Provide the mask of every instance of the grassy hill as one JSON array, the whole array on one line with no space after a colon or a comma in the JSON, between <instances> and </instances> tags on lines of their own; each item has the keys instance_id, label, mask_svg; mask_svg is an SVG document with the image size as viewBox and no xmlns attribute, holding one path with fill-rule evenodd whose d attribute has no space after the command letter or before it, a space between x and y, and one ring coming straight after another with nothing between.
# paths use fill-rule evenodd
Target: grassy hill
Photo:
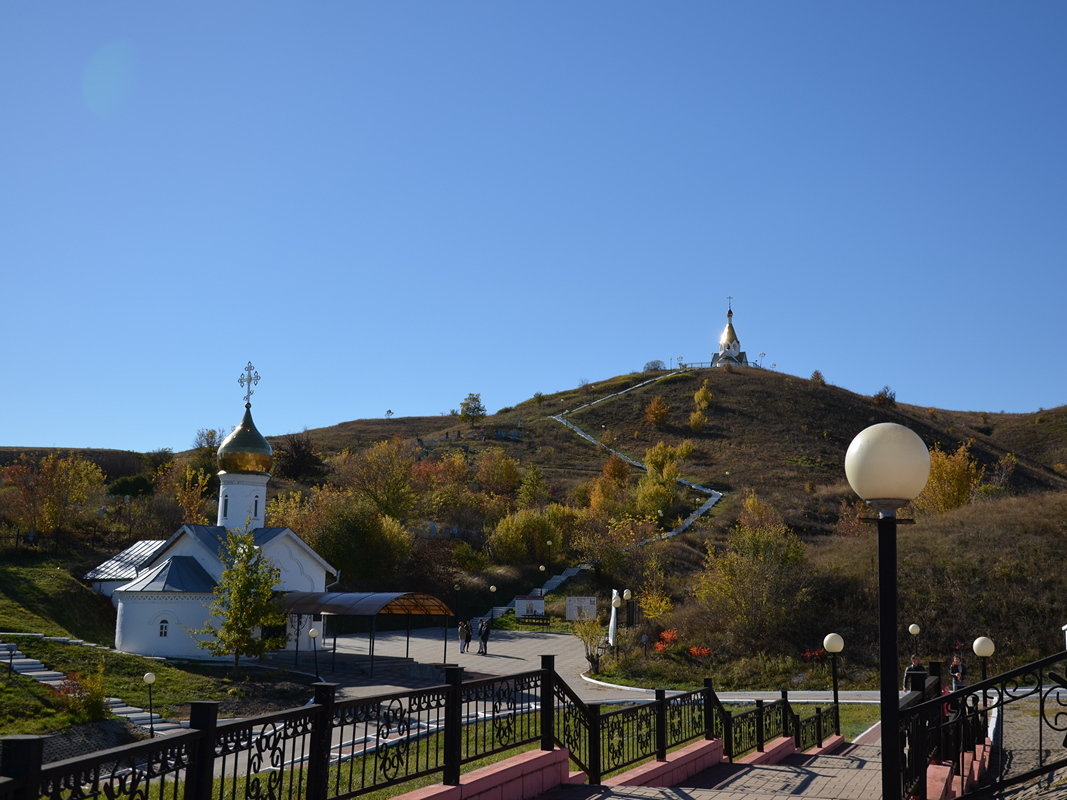
<instances>
[{"instance_id":1,"label":"grassy hill","mask_svg":"<svg viewBox=\"0 0 1067 800\"><path fill-rule=\"evenodd\" d=\"M684 477L728 494L751 488L776 505L791 525L809 533L826 532L835 524L841 500L855 499L843 475L844 454L852 438L866 426L883 421L899 422L916 430L931 447L938 443L946 452L972 440L972 455L989 468L1010 451L1020 460L1010 482L1011 494L1067 489L1067 476L1052 469L1067 462L1067 407L1029 414L1002 414L950 411L903 404L880 405L871 397L769 370L749 368L730 371L705 369L664 376L662 380L570 414L567 418L615 449L637 459L659 440L673 444L689 438L697 447L684 466ZM362 447L381 437L421 438L430 455L462 444L473 449L498 445L525 464L538 464L561 494L598 474L607 455L575 435L550 417L647 380L649 374L635 374L593 383L572 391L532 399L486 418L481 431L473 431L457 417L427 417L351 422L307 431L317 447L326 453ZM701 433L692 432L686 423L693 408L692 395L706 379L713 396L708 425ZM666 425L656 430L643 421L643 408L658 394L671 406ZM518 442L496 436L517 433Z\"/></svg>"},{"instance_id":2,"label":"grassy hill","mask_svg":"<svg viewBox=\"0 0 1067 800\"><path fill-rule=\"evenodd\" d=\"M1067 579L1048 564L1048 554L1057 552L1063 540L1067 493L1067 407L1022 414L946 410L883 401L818 382L758 368L661 373L658 380L602 402L587 404L656 377L648 373L619 376L552 395L537 396L487 417L476 430L454 416L355 420L306 432L325 457L394 437L416 442L430 458L462 447L472 451L498 446L527 466L540 466L557 498L564 498L601 472L606 451L581 439L551 417L574 408L567 418L610 446L638 460L655 443L691 440L696 449L682 467L685 478L726 493L722 503L690 532L666 544L662 558L676 601L686 600L691 573L701 567L707 540L722 542L735 523L741 494L750 488L774 505L804 540L811 571L811 611L796 616L784 647L817 646L829 628L843 633L855 658L869 660L876 651L874 536L865 530L843 530L837 522L856 501L843 475L843 457L850 440L864 427L882 421L898 421L916 430L929 445L952 451L962 442L972 442L972 454L991 470L1007 452L1019 458L1004 495L910 525L901 532L899 571L901 618L921 622L929 648L943 651L947 644L989 634L998 644L998 656L1022 658L1062 647L1060 628L1067 613L1056 600L1067 595ZM20 564L7 557L0 570L0 625L109 641L111 612L75 580L97 555L83 552L70 557ZM695 434L687 425L694 393L706 379L713 395L707 427ZM135 470L140 455L113 451L80 451L110 466L109 477ZM526 590L537 569L531 574L515 569L493 573L502 593ZM658 395L671 407L664 425L655 429L644 420L644 407ZM18 451L0 448L0 462ZM275 487L294 488L297 483L276 481ZM488 595L472 597L484 609ZM267 436L278 445L285 437Z\"/></svg>"}]
</instances>

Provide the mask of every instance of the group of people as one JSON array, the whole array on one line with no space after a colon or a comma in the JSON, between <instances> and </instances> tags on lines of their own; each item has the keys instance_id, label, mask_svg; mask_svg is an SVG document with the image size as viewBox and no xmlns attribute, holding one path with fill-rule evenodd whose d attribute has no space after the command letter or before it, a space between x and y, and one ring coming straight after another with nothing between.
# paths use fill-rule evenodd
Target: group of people
<instances>
[{"instance_id":1,"label":"group of people","mask_svg":"<svg viewBox=\"0 0 1067 800\"><path fill-rule=\"evenodd\" d=\"M954 654L949 667L952 691L962 689L965 685L966 668L962 658L959 654ZM904 690L910 689L909 679L912 674L920 673L925 674L926 670L922 665L918 655L912 655L910 665L906 668L904 676Z\"/></svg>"},{"instance_id":2,"label":"group of people","mask_svg":"<svg viewBox=\"0 0 1067 800\"><path fill-rule=\"evenodd\" d=\"M491 627L491 620L484 618L478 620L461 620L458 627L460 643L460 653L468 653L475 627L477 622L478 654L487 654L487 648Z\"/></svg>"}]
</instances>

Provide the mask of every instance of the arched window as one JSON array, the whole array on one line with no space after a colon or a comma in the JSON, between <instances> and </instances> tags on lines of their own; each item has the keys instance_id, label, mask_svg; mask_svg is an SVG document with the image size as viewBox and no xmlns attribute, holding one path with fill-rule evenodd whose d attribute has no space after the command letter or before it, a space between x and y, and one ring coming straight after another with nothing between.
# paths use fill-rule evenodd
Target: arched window
<instances>
[{"instance_id":1,"label":"arched window","mask_svg":"<svg viewBox=\"0 0 1067 800\"><path fill-rule=\"evenodd\" d=\"M228 495L223 495L223 502L222 515L224 519L228 517Z\"/></svg>"},{"instance_id":2,"label":"arched window","mask_svg":"<svg viewBox=\"0 0 1067 800\"><path fill-rule=\"evenodd\" d=\"M169 620L164 619L159 622L159 635L161 638L165 638L168 636L168 632Z\"/></svg>"},{"instance_id":3,"label":"arched window","mask_svg":"<svg viewBox=\"0 0 1067 800\"><path fill-rule=\"evenodd\" d=\"M253 517L258 517L258 509L259 497L257 494L254 498Z\"/></svg>"}]
</instances>

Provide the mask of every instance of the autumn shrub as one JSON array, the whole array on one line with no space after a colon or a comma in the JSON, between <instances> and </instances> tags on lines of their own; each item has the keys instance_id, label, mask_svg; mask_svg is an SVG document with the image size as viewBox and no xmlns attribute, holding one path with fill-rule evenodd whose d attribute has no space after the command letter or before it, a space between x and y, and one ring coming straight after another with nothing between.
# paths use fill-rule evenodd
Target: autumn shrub
<instances>
[{"instance_id":1,"label":"autumn shrub","mask_svg":"<svg viewBox=\"0 0 1067 800\"><path fill-rule=\"evenodd\" d=\"M644 409L644 419L646 423L656 428L661 428L665 423L670 407L661 395L655 395Z\"/></svg>"},{"instance_id":2,"label":"autumn shrub","mask_svg":"<svg viewBox=\"0 0 1067 800\"><path fill-rule=\"evenodd\" d=\"M87 722L95 722L105 719L108 714L104 684L104 666L102 662L95 671L88 674L70 673L58 688L58 694L62 705L71 713Z\"/></svg>"}]
</instances>

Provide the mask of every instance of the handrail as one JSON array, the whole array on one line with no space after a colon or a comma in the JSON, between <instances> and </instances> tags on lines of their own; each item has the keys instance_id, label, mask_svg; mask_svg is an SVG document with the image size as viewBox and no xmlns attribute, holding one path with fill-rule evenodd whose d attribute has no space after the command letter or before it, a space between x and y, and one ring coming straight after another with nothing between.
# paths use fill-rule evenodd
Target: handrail
<instances>
[{"instance_id":1,"label":"handrail","mask_svg":"<svg viewBox=\"0 0 1067 800\"><path fill-rule=\"evenodd\" d=\"M736 715L725 710L707 678L698 691L671 694L656 689L656 699L602 712L600 704L586 702L555 673L552 656L544 656L540 670L463 682L461 667L446 667L446 684L358 699L337 700L335 684L317 683L311 704L240 720L218 722L215 702L193 702L190 730L46 765L42 763L43 737L8 737L0 741L0 800L46 796L164 796L194 800L210 796L290 796L318 800L340 800L433 774L449 785L459 784L461 766L493 754L534 743L548 751L561 744L593 783L645 759L665 760L669 749L702 738L720 737L729 758L770 738L798 731L784 692L783 699Z\"/></svg>"}]
</instances>

